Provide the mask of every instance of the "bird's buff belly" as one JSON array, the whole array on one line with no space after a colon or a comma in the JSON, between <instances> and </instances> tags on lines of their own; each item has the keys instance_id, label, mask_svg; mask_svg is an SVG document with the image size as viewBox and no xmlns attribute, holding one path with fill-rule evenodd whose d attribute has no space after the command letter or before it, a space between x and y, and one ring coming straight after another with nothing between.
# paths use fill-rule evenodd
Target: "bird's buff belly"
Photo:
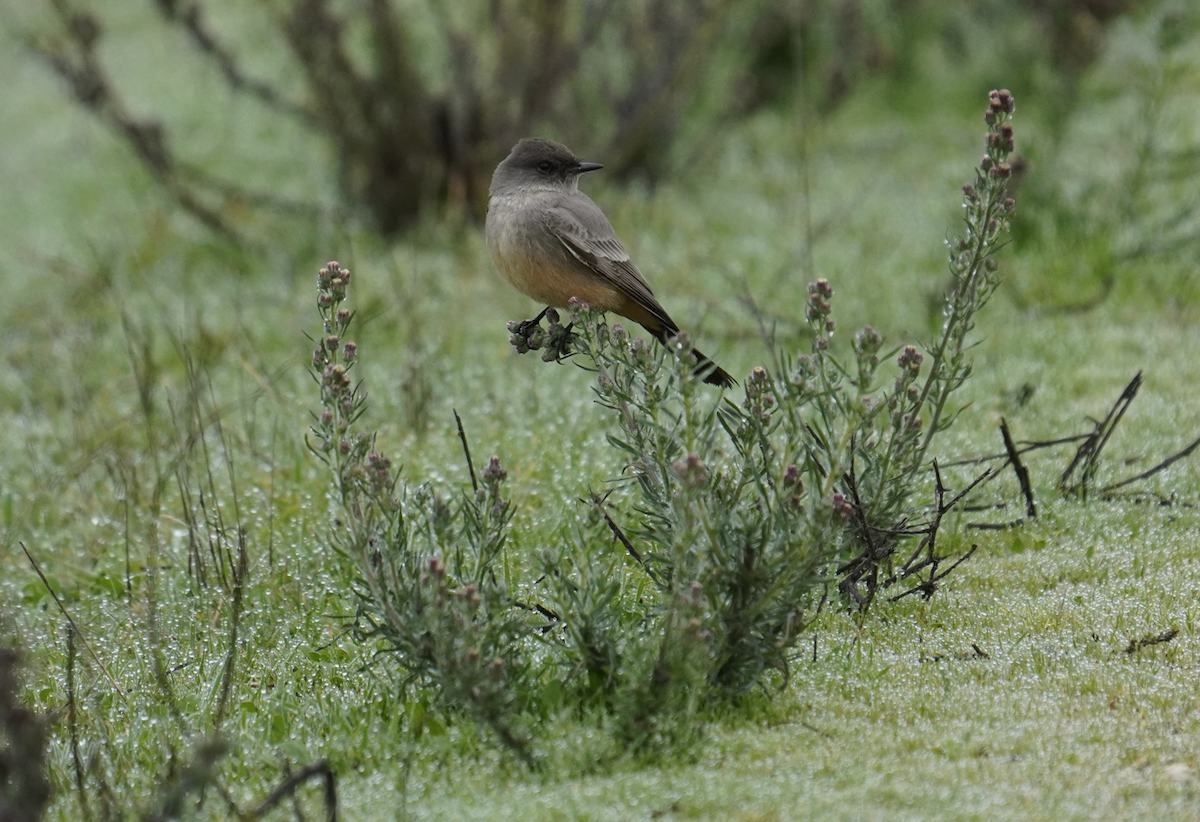
<instances>
[{"instance_id":1,"label":"bird's buff belly","mask_svg":"<svg viewBox=\"0 0 1200 822\"><path fill-rule=\"evenodd\" d=\"M538 250L531 253L516 251L506 237L500 237L490 244L494 263L502 275L512 286L542 304L565 308L572 296L602 311L615 311L625 300L625 295L574 260L558 259Z\"/></svg>"}]
</instances>

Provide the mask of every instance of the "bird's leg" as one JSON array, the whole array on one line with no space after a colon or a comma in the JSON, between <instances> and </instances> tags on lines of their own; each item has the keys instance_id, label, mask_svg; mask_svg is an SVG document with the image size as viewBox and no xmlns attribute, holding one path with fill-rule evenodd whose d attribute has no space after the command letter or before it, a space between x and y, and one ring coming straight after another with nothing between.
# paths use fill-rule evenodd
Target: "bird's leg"
<instances>
[{"instance_id":1,"label":"bird's leg","mask_svg":"<svg viewBox=\"0 0 1200 822\"><path fill-rule=\"evenodd\" d=\"M552 359L557 362L567 358L574 354L573 346L578 337L573 331L573 323L570 323L565 327L553 322L547 332L546 348L547 352L543 355L543 359Z\"/></svg>"},{"instance_id":2,"label":"bird's leg","mask_svg":"<svg viewBox=\"0 0 1200 822\"><path fill-rule=\"evenodd\" d=\"M513 333L526 337L532 329L540 325L541 320L545 317L551 306L546 306L536 317L519 322L513 330Z\"/></svg>"}]
</instances>

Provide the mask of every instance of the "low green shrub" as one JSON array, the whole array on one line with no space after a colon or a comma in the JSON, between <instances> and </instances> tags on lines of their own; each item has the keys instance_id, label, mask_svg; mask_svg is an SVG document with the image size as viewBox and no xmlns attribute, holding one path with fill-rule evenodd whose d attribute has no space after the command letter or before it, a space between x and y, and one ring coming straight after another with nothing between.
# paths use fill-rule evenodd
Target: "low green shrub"
<instances>
[{"instance_id":1,"label":"low green shrub","mask_svg":"<svg viewBox=\"0 0 1200 822\"><path fill-rule=\"evenodd\" d=\"M972 184L964 186L965 234L950 244L951 288L940 335L923 350L910 344L883 354L883 338L869 325L853 334L851 360L834 354L833 288L823 279L809 285L806 319L812 332L811 350L756 369L745 379L740 403L719 397L694 376L697 359L684 333L658 349L583 304L572 303L567 327L548 311L549 329L529 323L511 324L518 351L544 348L546 361L569 356L596 375L594 393L612 419L608 442L621 452L624 468L608 494L591 493L595 530L567 535L535 560L531 580L514 591L501 563L514 511L502 492L507 472L492 456L469 492L452 502L427 486L408 486L360 426L367 396L349 376L360 355L346 336L354 315L344 306L351 273L332 262L317 277L323 332L311 362L322 396L310 447L333 471L341 509L333 530L335 547L358 563L357 635L396 658L398 683L417 686L448 714L472 717L494 740L532 765L539 761L538 729L557 712L598 718L624 750L652 749L690 738L705 707L730 700L776 672L784 678L806 624L835 591L850 607L863 610L893 584L930 597L945 574L968 556L937 553L939 520L961 495L947 502L937 467L933 506L924 497L934 439L955 421L953 395L970 376L969 334L1000 280L993 254L1002 246L1015 205L1006 192L1012 148L1012 94L999 90L988 97L986 152ZM906 562L897 562L896 549L917 541ZM895 378L882 377L882 364L894 357Z\"/></svg>"}]
</instances>

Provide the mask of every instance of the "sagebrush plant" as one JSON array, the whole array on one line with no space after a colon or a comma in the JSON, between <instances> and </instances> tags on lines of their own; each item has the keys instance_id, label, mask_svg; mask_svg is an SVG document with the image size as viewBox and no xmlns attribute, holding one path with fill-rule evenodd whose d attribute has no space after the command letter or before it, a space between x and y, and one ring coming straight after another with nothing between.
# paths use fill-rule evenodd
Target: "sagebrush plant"
<instances>
[{"instance_id":1,"label":"sagebrush plant","mask_svg":"<svg viewBox=\"0 0 1200 822\"><path fill-rule=\"evenodd\" d=\"M518 682L526 678L527 657L522 642L531 629L504 589L504 574L496 573L512 510L500 491L507 475L495 456L482 473L482 485L453 505L427 487L410 489L401 482L388 457L374 450L374 436L357 431L355 424L366 407L366 395L349 377L358 357L356 343L344 340L354 316L343 304L352 273L332 261L318 273L318 306L324 333L311 357L314 376L320 386L322 411L316 415L310 447L332 470L342 515L333 531L335 547L358 563L358 634L398 656L405 678L430 687L443 708L467 712L492 730L503 745L528 759L530 738L520 719L526 708Z\"/></svg>"},{"instance_id":2,"label":"sagebrush plant","mask_svg":"<svg viewBox=\"0 0 1200 822\"><path fill-rule=\"evenodd\" d=\"M966 233L950 243L952 283L940 336L927 346L905 345L883 355L883 337L868 325L852 336L852 361L834 355L833 288L823 279L809 285L806 319L814 336L810 351L755 370L744 380L742 401L718 398L693 373L698 363L685 333L658 348L573 300L569 325L548 310L548 330L533 322L509 324L519 352L544 348L545 361L572 354L594 374L597 403L614 414L609 443L621 451L625 468L607 493L588 493L592 531L565 535L541 555L538 582L520 588L537 599L522 603L506 586L502 553L513 512L502 493L505 471L493 456L476 487L453 503L428 486L409 489L357 425L366 397L349 376L359 352L343 339L353 316L343 304L350 273L331 262L318 277L319 308L325 328L311 362L323 397L311 447L333 470L342 516L334 528L336 546L359 564L358 636L397 656L403 681L427 686L443 709L473 718L529 763L538 761L535 728L555 711L585 718L597 710L623 750L652 748L689 739L705 706L729 700L776 672L786 680L796 642L835 584L844 600L864 611L881 590L904 580L908 590L930 596L945 573L935 541L944 506L940 478L933 508L916 493L928 484L933 439L955 421L952 396L971 374L967 353L975 318L1000 283L993 255L1002 244L1015 206L1007 193L1014 103L1009 91L989 95L987 151L972 184L963 187ZM900 543L923 536L906 563L892 561ZM895 378L879 376L884 358L895 357Z\"/></svg>"},{"instance_id":3,"label":"sagebrush plant","mask_svg":"<svg viewBox=\"0 0 1200 822\"><path fill-rule=\"evenodd\" d=\"M647 572L664 592L696 582L703 587L714 638L712 682L740 686L754 682L767 666L786 671L786 659L809 605L808 596L823 580L837 580L839 592L861 609L870 605L879 590L927 571L928 578L908 590L931 595L947 557L936 554L936 524L946 509L915 497L930 470L931 444L957 417L951 398L972 373L967 353L977 314L986 305L1000 281L994 253L1003 245L1016 204L1007 194L1013 139L1011 93L1004 89L988 95L986 151L972 184L963 186L965 234L949 243L952 286L946 297L944 324L938 337L926 346L907 345L892 352L898 372L890 385L879 378L883 337L869 325L852 336L852 363L834 354L833 288L824 278L809 284L806 317L813 339L809 353L779 356L773 371L758 367L745 380L743 402L706 403L689 369L696 365L688 337L680 334L667 347L677 367L661 368L664 354L582 304L571 304L571 323L564 329L552 315L550 331L513 327L517 350L548 346L543 359L556 359L564 347L583 356L585 368L596 371L599 403L613 411L620 434L609 441L626 454L626 484L636 488L637 535L646 542ZM916 552L897 570L892 563L899 540L924 535Z\"/></svg>"}]
</instances>

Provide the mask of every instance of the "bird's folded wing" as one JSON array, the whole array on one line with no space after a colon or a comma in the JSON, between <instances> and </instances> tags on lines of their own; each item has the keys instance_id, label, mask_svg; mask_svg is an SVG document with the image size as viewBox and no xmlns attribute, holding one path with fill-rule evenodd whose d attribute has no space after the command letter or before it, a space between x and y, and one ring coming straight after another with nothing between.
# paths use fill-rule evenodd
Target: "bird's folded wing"
<instances>
[{"instance_id":1,"label":"bird's folded wing","mask_svg":"<svg viewBox=\"0 0 1200 822\"><path fill-rule=\"evenodd\" d=\"M675 324L654 296L650 288L634 264L601 210L585 194L578 197L570 197L545 211L546 226L571 255L597 276L614 285L662 323L666 330L673 332L678 330Z\"/></svg>"}]
</instances>

